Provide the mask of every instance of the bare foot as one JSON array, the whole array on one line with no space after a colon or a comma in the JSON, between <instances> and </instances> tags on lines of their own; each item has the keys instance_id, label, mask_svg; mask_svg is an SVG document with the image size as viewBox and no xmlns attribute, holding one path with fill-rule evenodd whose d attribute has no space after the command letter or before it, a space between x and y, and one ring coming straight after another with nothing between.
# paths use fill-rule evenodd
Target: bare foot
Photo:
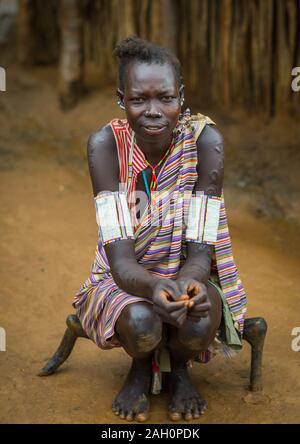
<instances>
[{"instance_id":1,"label":"bare foot","mask_svg":"<svg viewBox=\"0 0 300 444\"><path fill-rule=\"evenodd\" d=\"M182 419L189 420L199 418L201 414L203 414L207 407L206 401L202 399L190 379L187 368L179 367L181 368L174 368L169 376L169 386L171 397L169 408L169 416L171 420L178 421Z\"/></svg>"},{"instance_id":2,"label":"bare foot","mask_svg":"<svg viewBox=\"0 0 300 444\"><path fill-rule=\"evenodd\" d=\"M149 414L149 396L151 380L151 361L147 360L148 361L133 360L132 365L122 388L116 397L112 405L113 412L121 418L130 421L135 420L140 422L147 421Z\"/></svg>"}]
</instances>

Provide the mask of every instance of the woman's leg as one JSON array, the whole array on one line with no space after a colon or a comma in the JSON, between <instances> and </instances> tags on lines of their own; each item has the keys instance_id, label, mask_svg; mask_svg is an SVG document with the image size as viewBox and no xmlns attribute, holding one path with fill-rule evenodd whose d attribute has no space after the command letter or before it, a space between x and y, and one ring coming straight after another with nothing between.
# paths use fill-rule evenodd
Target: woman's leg
<instances>
[{"instance_id":1,"label":"woman's leg","mask_svg":"<svg viewBox=\"0 0 300 444\"><path fill-rule=\"evenodd\" d=\"M179 329L169 325L168 328L169 334L168 347L170 351L172 371L169 377L169 385L171 393L170 410L170 418L174 420L198 418L201 413L206 409L206 403L201 397L191 382L186 365L187 361L197 356L199 352L207 350L209 346L212 342L220 325L222 314L222 302L217 290L212 285L208 284L208 294L211 304L211 308L208 317L200 319L197 323L187 320L183 326Z\"/></svg>"},{"instance_id":2,"label":"woman's leg","mask_svg":"<svg viewBox=\"0 0 300 444\"><path fill-rule=\"evenodd\" d=\"M119 341L127 353L133 358L131 367L124 384L113 403L113 411L123 419L130 421L134 419L138 421L144 421L147 419L149 410L149 398L151 379L151 361L153 352L161 341L162 335L162 322L159 316L153 312L152 305L146 302L139 302L134 304L130 304L125 307L117 320L115 328L116 336Z\"/></svg>"}]
</instances>

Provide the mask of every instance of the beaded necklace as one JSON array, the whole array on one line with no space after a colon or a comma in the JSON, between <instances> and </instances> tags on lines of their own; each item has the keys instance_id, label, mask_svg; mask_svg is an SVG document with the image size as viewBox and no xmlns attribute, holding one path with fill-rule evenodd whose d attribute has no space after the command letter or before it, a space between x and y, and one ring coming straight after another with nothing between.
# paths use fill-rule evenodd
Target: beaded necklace
<instances>
[{"instance_id":1,"label":"beaded necklace","mask_svg":"<svg viewBox=\"0 0 300 444\"><path fill-rule=\"evenodd\" d=\"M146 177L145 170L142 170L142 175L146 191L149 199L151 195L151 191L155 191L157 186L157 180L156 171L155 171L162 163L166 158L170 152L173 146L174 136L169 146L164 154L157 164L154 166L149 163L145 157L145 162L147 166L151 168L152 172L150 184L150 189ZM135 137L134 132L132 132L131 147L129 158L128 167L128 176L130 182L132 179L132 160L135 141Z\"/></svg>"}]
</instances>

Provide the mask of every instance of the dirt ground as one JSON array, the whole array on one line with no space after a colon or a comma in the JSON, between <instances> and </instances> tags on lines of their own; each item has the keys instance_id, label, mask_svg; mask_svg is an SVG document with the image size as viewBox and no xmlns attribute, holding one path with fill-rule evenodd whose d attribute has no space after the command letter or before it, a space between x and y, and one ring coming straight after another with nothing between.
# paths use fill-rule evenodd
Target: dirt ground
<instances>
[{"instance_id":1,"label":"dirt ground","mask_svg":"<svg viewBox=\"0 0 300 444\"><path fill-rule=\"evenodd\" d=\"M58 110L55 87L55 71L48 68L22 72L12 67L7 73L7 91L0 94L0 158L1 188L0 242L1 268L0 326L6 330L6 351L0 352L0 423L122 423L110 410L111 403L129 368L130 359L121 348L103 352L90 341L80 338L67 362L53 376L41 378L35 375L55 350L63 334L67 315L73 312L71 304L74 295L88 275L92 264L97 234L92 194L85 155L86 140L89 133L112 118L122 115L116 105L112 89L97 90L91 80L91 88L80 105L68 114ZM296 125L283 119L266 125L260 117L244 120L242 116L220 116L214 110L194 109L209 115L224 134L226 145L226 175L225 192L234 253L249 300L248 316L264 316L269 326L264 355L264 390L262 395L249 395L248 386L250 351L247 343L241 353L232 360L216 357L207 365L195 364L191 371L193 380L210 406L198 423L300 423L300 353L291 350L292 329L300 326L300 302L298 285L300 257L298 176L299 160L299 133ZM149 423L170 423L167 417L168 400L166 394L152 397Z\"/></svg>"}]
</instances>

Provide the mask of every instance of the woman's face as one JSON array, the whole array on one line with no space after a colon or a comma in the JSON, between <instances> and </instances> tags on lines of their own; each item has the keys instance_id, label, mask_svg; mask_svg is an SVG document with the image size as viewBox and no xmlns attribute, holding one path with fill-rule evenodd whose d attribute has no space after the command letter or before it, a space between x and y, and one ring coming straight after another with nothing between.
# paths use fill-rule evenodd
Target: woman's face
<instances>
[{"instance_id":1,"label":"woman's face","mask_svg":"<svg viewBox=\"0 0 300 444\"><path fill-rule=\"evenodd\" d=\"M131 127L141 141L149 142L164 143L172 137L172 133L177 123L181 108L181 95L176 77L173 69L171 65L167 63L162 65L155 63L149 64L145 63L133 62L127 68L125 78L125 90L122 98L124 102L127 119Z\"/></svg>"}]
</instances>

